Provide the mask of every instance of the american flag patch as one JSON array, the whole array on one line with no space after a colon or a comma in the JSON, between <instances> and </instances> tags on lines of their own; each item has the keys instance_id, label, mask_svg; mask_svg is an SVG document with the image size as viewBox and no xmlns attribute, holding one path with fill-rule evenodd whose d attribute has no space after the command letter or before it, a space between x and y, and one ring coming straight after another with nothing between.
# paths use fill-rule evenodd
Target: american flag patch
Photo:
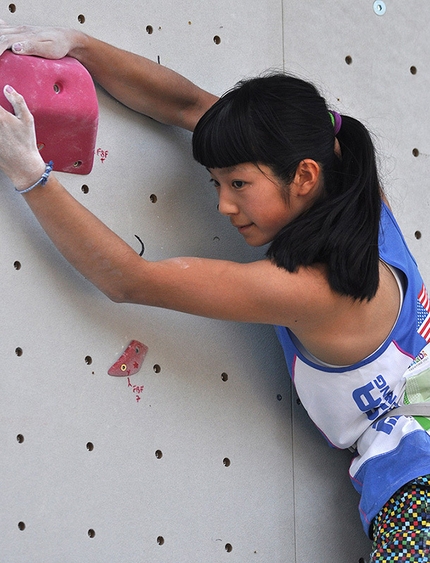
<instances>
[{"instance_id":1,"label":"american flag patch","mask_svg":"<svg viewBox=\"0 0 430 563\"><path fill-rule=\"evenodd\" d=\"M417 332L428 342L430 342L430 304L429 299L426 288L423 284L417 300Z\"/></svg>"}]
</instances>

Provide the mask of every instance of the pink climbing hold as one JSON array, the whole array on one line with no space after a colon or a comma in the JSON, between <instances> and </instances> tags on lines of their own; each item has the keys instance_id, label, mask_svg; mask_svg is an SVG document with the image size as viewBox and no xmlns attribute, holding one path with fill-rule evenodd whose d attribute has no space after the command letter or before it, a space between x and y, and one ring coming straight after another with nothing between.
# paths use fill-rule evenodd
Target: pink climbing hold
<instances>
[{"instance_id":1,"label":"pink climbing hold","mask_svg":"<svg viewBox=\"0 0 430 563\"><path fill-rule=\"evenodd\" d=\"M148 350L148 347L142 343L136 340L132 340L125 351L109 370L108 374L112 376L123 377L133 375L139 371Z\"/></svg>"},{"instance_id":2,"label":"pink climbing hold","mask_svg":"<svg viewBox=\"0 0 430 563\"><path fill-rule=\"evenodd\" d=\"M23 95L30 110L34 117L37 143L41 154L46 162L52 160L57 171L79 174L89 174L93 165L99 115L97 98L94 83L88 71L75 59L68 57L58 60L51 60L38 57L18 55L6 50L0 57L0 106L13 113L13 109L3 94L3 87L8 84Z\"/></svg>"}]
</instances>

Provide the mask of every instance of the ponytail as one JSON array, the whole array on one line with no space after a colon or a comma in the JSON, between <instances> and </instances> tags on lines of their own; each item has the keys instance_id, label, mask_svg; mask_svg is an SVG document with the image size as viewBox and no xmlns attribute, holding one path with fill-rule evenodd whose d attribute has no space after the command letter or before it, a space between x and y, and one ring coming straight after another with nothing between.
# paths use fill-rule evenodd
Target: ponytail
<instances>
[{"instance_id":1,"label":"ponytail","mask_svg":"<svg viewBox=\"0 0 430 563\"><path fill-rule=\"evenodd\" d=\"M376 164L374 146L368 131L359 121L347 116L342 116L342 126L337 136L341 151L341 158L335 157L332 170L324 170L324 181L325 189L322 197L312 207L283 228L269 247L267 254L277 265L292 272L296 271L298 267L321 263L326 265L329 285L336 292L361 300L370 300L376 293L379 282L379 261L378 238L381 207L381 196Z\"/></svg>"}]
</instances>

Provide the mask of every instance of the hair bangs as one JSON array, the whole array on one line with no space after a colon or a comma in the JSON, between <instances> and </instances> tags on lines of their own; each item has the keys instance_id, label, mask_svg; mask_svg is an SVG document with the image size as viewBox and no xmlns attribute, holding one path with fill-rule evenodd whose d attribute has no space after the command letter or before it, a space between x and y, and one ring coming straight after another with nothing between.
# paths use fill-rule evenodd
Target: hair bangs
<instances>
[{"instance_id":1,"label":"hair bangs","mask_svg":"<svg viewBox=\"0 0 430 563\"><path fill-rule=\"evenodd\" d=\"M236 99L231 98L234 91L230 91L217 101L203 116L198 122L193 135L193 155L196 161L208 168L224 168L247 162L257 162L258 158L252 149L252 121L247 114L247 105L241 103Z\"/></svg>"}]
</instances>

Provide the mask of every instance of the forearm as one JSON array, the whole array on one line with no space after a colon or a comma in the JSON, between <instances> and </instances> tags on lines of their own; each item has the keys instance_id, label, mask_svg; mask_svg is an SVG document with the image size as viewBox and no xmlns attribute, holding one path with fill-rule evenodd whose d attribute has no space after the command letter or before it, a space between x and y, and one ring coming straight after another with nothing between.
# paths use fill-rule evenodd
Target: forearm
<instances>
[{"instance_id":1,"label":"forearm","mask_svg":"<svg viewBox=\"0 0 430 563\"><path fill-rule=\"evenodd\" d=\"M130 108L151 117L160 122L179 126L192 131L196 123L209 107L216 101L216 97L201 89L181 75L146 58L117 48L94 38L79 33L76 36L75 45L68 54L80 61L88 70L95 80L113 96Z\"/></svg>"},{"instance_id":2,"label":"forearm","mask_svg":"<svg viewBox=\"0 0 430 563\"><path fill-rule=\"evenodd\" d=\"M134 250L67 192L55 177L51 175L46 185L38 187L23 195L40 224L48 236L67 261L73 266L86 278L113 301L118 302L124 301L127 290L127 284L130 278L129 272L133 270L135 260L141 267L143 260Z\"/></svg>"}]
</instances>

